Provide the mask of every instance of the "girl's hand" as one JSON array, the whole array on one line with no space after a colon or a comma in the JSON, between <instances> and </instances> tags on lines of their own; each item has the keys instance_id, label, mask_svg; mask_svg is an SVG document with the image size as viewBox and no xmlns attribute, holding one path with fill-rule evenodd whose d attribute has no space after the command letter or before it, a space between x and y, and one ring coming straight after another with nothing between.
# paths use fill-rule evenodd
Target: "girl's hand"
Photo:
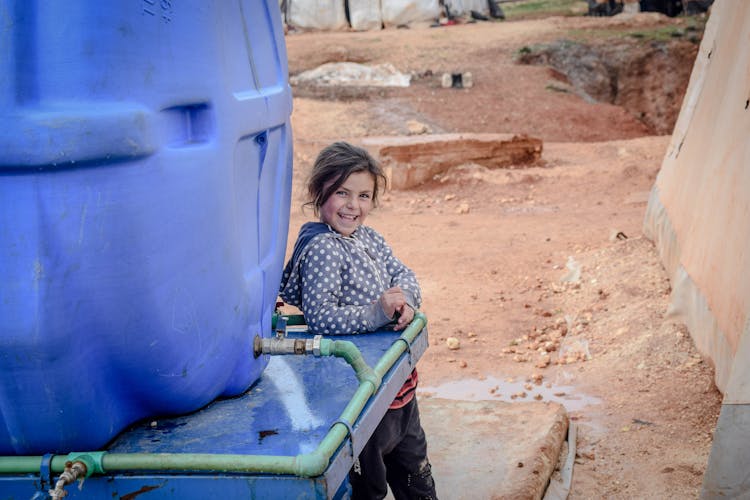
<instances>
[{"instance_id":1,"label":"girl's hand","mask_svg":"<svg viewBox=\"0 0 750 500\"><path fill-rule=\"evenodd\" d=\"M398 287L393 287L386 290L381 296L379 300L381 307L388 318L393 318L397 311L400 313L406 304L406 298L402 290ZM411 309L407 306L408 309Z\"/></svg>"},{"instance_id":2,"label":"girl's hand","mask_svg":"<svg viewBox=\"0 0 750 500\"><path fill-rule=\"evenodd\" d=\"M395 331L402 330L410 324L414 317L415 312L409 304L404 304L400 311L400 315L396 324L394 327Z\"/></svg>"}]
</instances>

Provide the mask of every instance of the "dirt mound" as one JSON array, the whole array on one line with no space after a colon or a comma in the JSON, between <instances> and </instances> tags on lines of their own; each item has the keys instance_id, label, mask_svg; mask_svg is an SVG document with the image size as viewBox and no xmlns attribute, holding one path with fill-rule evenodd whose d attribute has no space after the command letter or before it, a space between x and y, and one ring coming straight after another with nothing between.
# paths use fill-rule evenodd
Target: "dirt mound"
<instances>
[{"instance_id":1,"label":"dirt mound","mask_svg":"<svg viewBox=\"0 0 750 500\"><path fill-rule=\"evenodd\" d=\"M566 40L562 40L542 47L522 49L518 59L521 64L545 65L554 68L562 78L562 82L570 84L574 92L589 102L601 102L621 106L646 124L653 133L659 135L671 133L680 110L698 48L696 43L684 40L666 41L653 41L647 44L625 40L612 40L600 45L592 45ZM570 87L558 86L559 91L568 91Z\"/></svg>"}]
</instances>

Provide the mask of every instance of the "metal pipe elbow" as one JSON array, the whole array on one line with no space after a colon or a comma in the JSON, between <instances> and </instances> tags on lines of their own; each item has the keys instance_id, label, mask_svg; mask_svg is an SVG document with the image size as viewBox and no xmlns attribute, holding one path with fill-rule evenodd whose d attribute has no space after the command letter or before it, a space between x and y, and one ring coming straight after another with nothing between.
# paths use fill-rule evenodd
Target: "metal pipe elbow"
<instances>
[{"instance_id":1,"label":"metal pipe elbow","mask_svg":"<svg viewBox=\"0 0 750 500\"><path fill-rule=\"evenodd\" d=\"M296 455L294 463L294 472L297 476L304 477L315 477L323 474L328 466L330 457L327 457L322 453L317 450L311 453Z\"/></svg>"}]
</instances>

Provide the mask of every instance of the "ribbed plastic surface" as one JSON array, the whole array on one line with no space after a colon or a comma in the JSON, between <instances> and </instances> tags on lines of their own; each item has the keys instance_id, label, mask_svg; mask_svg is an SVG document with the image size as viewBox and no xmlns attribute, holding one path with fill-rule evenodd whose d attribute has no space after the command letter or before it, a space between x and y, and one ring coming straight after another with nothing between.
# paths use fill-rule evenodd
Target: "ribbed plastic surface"
<instances>
[{"instance_id":1,"label":"ribbed plastic surface","mask_svg":"<svg viewBox=\"0 0 750 500\"><path fill-rule=\"evenodd\" d=\"M279 9L276 1L169 0L46 2L0 0L0 454L35 454L100 448L131 422L148 416L183 413L198 409L219 396L240 394L260 376L266 362L251 355L254 334L268 335L286 246L291 185L291 98Z\"/></svg>"}]
</instances>

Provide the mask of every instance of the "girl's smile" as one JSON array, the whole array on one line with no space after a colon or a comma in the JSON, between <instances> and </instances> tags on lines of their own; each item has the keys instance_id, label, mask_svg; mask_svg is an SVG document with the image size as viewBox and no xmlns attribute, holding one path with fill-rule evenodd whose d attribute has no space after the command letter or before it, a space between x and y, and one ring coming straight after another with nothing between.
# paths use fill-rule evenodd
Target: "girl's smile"
<instances>
[{"instance_id":1,"label":"girl's smile","mask_svg":"<svg viewBox=\"0 0 750 500\"><path fill-rule=\"evenodd\" d=\"M372 202L375 185L375 179L369 172L361 171L350 174L346 181L320 206L320 216L322 221L344 236L350 236L364 221L372 207Z\"/></svg>"}]
</instances>

